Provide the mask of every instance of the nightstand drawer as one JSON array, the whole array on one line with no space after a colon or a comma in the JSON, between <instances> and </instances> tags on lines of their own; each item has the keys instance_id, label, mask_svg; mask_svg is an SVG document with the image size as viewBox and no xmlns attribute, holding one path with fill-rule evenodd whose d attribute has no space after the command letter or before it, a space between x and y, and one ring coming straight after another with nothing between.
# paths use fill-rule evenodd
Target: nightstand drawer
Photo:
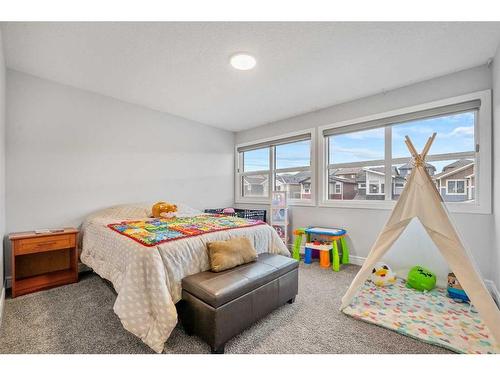
<instances>
[{"instance_id":1,"label":"nightstand drawer","mask_svg":"<svg viewBox=\"0 0 500 375\"><path fill-rule=\"evenodd\" d=\"M38 238L28 238L15 241L14 248L15 255L21 255L55 250L64 249L75 247L76 243L75 235L73 233L68 235L62 235L46 236Z\"/></svg>"}]
</instances>

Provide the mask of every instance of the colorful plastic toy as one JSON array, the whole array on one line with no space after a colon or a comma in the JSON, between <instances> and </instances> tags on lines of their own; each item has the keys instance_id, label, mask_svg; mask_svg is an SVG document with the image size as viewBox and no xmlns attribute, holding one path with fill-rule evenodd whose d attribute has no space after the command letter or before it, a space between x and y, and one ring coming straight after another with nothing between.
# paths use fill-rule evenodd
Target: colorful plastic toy
<instances>
[{"instance_id":1,"label":"colorful plastic toy","mask_svg":"<svg viewBox=\"0 0 500 375\"><path fill-rule=\"evenodd\" d=\"M295 237L292 255L293 259L300 260L300 249L302 242L302 238L305 233L305 228L296 228L293 233Z\"/></svg>"},{"instance_id":2,"label":"colorful plastic toy","mask_svg":"<svg viewBox=\"0 0 500 375\"><path fill-rule=\"evenodd\" d=\"M430 291L435 287L436 283L436 275L431 271L421 266L418 265L411 268L408 274L407 281L407 287L415 289L421 291Z\"/></svg>"},{"instance_id":3,"label":"colorful plastic toy","mask_svg":"<svg viewBox=\"0 0 500 375\"><path fill-rule=\"evenodd\" d=\"M300 249L304 234L306 235L306 239L304 259L304 263L308 264L312 263L313 251L319 252L320 266L326 268L330 268L330 254L332 253L333 260L332 265L332 269L336 272L340 270L340 264L349 264L349 250L345 239L346 233L345 229L333 228L309 227L311 228L298 228L294 230L295 240L293 250L293 258L299 260L300 258ZM340 241L342 255L341 259L339 255L339 246L337 241Z\"/></svg>"}]
</instances>

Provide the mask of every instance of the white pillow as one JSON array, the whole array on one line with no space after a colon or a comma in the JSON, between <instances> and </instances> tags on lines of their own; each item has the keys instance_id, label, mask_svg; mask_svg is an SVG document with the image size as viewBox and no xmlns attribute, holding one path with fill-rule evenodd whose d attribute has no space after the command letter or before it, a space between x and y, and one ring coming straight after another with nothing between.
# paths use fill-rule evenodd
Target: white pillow
<instances>
[{"instance_id":1,"label":"white pillow","mask_svg":"<svg viewBox=\"0 0 500 375\"><path fill-rule=\"evenodd\" d=\"M117 221L136 220L148 218L152 217L152 207L154 203L146 202L148 203L137 203L123 204L110 207L97 211L88 216L85 220L100 219L112 219ZM179 216L193 216L202 214L202 212L182 203L173 203L176 204L178 209L177 214Z\"/></svg>"},{"instance_id":2,"label":"white pillow","mask_svg":"<svg viewBox=\"0 0 500 375\"><path fill-rule=\"evenodd\" d=\"M94 218L111 218L124 220L129 219L140 219L148 217L148 211L150 211L150 207L145 204L141 203L137 203L135 204L126 204L118 205L106 208L93 213L91 216Z\"/></svg>"}]
</instances>

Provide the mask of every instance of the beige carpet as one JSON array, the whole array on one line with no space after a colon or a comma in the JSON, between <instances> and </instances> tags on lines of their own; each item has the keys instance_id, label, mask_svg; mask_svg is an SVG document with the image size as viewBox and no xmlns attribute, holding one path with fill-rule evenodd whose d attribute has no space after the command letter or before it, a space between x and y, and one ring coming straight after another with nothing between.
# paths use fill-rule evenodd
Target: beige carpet
<instances>
[{"instance_id":1,"label":"beige carpet","mask_svg":"<svg viewBox=\"0 0 500 375\"><path fill-rule=\"evenodd\" d=\"M339 312L340 299L359 268L355 266L347 266L337 273L319 268L317 263L310 265L301 264L299 279L299 294L294 304L283 306L230 341L226 346L226 353L449 353L448 351L370 324L355 320ZM153 353L141 340L124 330L112 309L116 295L109 284L93 273L82 274L79 283L16 298L6 300L3 322L0 331L0 353ZM165 345L165 353L209 353L209 346L196 337L187 336L178 325Z\"/></svg>"}]
</instances>

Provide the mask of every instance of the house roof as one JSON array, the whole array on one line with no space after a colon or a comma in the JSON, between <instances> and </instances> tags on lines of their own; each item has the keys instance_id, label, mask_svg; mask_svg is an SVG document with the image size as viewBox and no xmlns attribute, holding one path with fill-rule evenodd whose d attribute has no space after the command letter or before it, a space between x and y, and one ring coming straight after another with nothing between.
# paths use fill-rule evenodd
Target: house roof
<instances>
[{"instance_id":1,"label":"house roof","mask_svg":"<svg viewBox=\"0 0 500 375\"><path fill-rule=\"evenodd\" d=\"M295 174L288 173L278 174L276 176L277 179L286 184L298 184L304 182L312 177L310 171L302 171Z\"/></svg>"},{"instance_id":2,"label":"house roof","mask_svg":"<svg viewBox=\"0 0 500 375\"><path fill-rule=\"evenodd\" d=\"M460 168L469 164L473 163L473 160L467 159L460 159L450 164L443 167L443 172L449 170L447 169Z\"/></svg>"},{"instance_id":3,"label":"house roof","mask_svg":"<svg viewBox=\"0 0 500 375\"><path fill-rule=\"evenodd\" d=\"M385 176L385 167L381 166L383 167L366 167L362 169L362 172L369 172L377 174L383 176ZM397 180L399 179L404 180L404 177L400 176L400 174L398 168L394 166L391 167L392 172L391 174L394 179ZM366 180L366 173L359 173L357 177L357 182L365 182Z\"/></svg>"},{"instance_id":4,"label":"house roof","mask_svg":"<svg viewBox=\"0 0 500 375\"><path fill-rule=\"evenodd\" d=\"M353 167L351 168L341 168L337 169L335 173L336 175L355 174L359 173L363 168L361 167Z\"/></svg>"},{"instance_id":5,"label":"house roof","mask_svg":"<svg viewBox=\"0 0 500 375\"><path fill-rule=\"evenodd\" d=\"M246 175L248 176L244 176L244 181L250 184L260 184L264 183L267 179L267 176L255 175Z\"/></svg>"},{"instance_id":6,"label":"house roof","mask_svg":"<svg viewBox=\"0 0 500 375\"><path fill-rule=\"evenodd\" d=\"M452 175L458 172L470 167L474 165L474 161L473 160L465 159L460 159L444 167L442 172L437 174L432 177L435 179L440 179L447 176Z\"/></svg>"},{"instance_id":7,"label":"house roof","mask_svg":"<svg viewBox=\"0 0 500 375\"><path fill-rule=\"evenodd\" d=\"M412 161L409 162L405 164L400 167L399 166L399 170L409 170L413 169L414 165ZM436 167L433 165L426 162L425 165L426 168L428 169L432 169L435 171L436 171Z\"/></svg>"},{"instance_id":8,"label":"house roof","mask_svg":"<svg viewBox=\"0 0 500 375\"><path fill-rule=\"evenodd\" d=\"M380 174L385 175L385 167L383 166L381 167L367 167L363 169L366 171L374 172ZM399 171L398 171L397 167L393 166L391 168L391 172L393 176L395 176L399 175Z\"/></svg>"},{"instance_id":9,"label":"house roof","mask_svg":"<svg viewBox=\"0 0 500 375\"><path fill-rule=\"evenodd\" d=\"M354 179L342 177L340 176L330 175L329 180L329 182L335 181L350 184L355 184L357 183Z\"/></svg>"}]
</instances>

